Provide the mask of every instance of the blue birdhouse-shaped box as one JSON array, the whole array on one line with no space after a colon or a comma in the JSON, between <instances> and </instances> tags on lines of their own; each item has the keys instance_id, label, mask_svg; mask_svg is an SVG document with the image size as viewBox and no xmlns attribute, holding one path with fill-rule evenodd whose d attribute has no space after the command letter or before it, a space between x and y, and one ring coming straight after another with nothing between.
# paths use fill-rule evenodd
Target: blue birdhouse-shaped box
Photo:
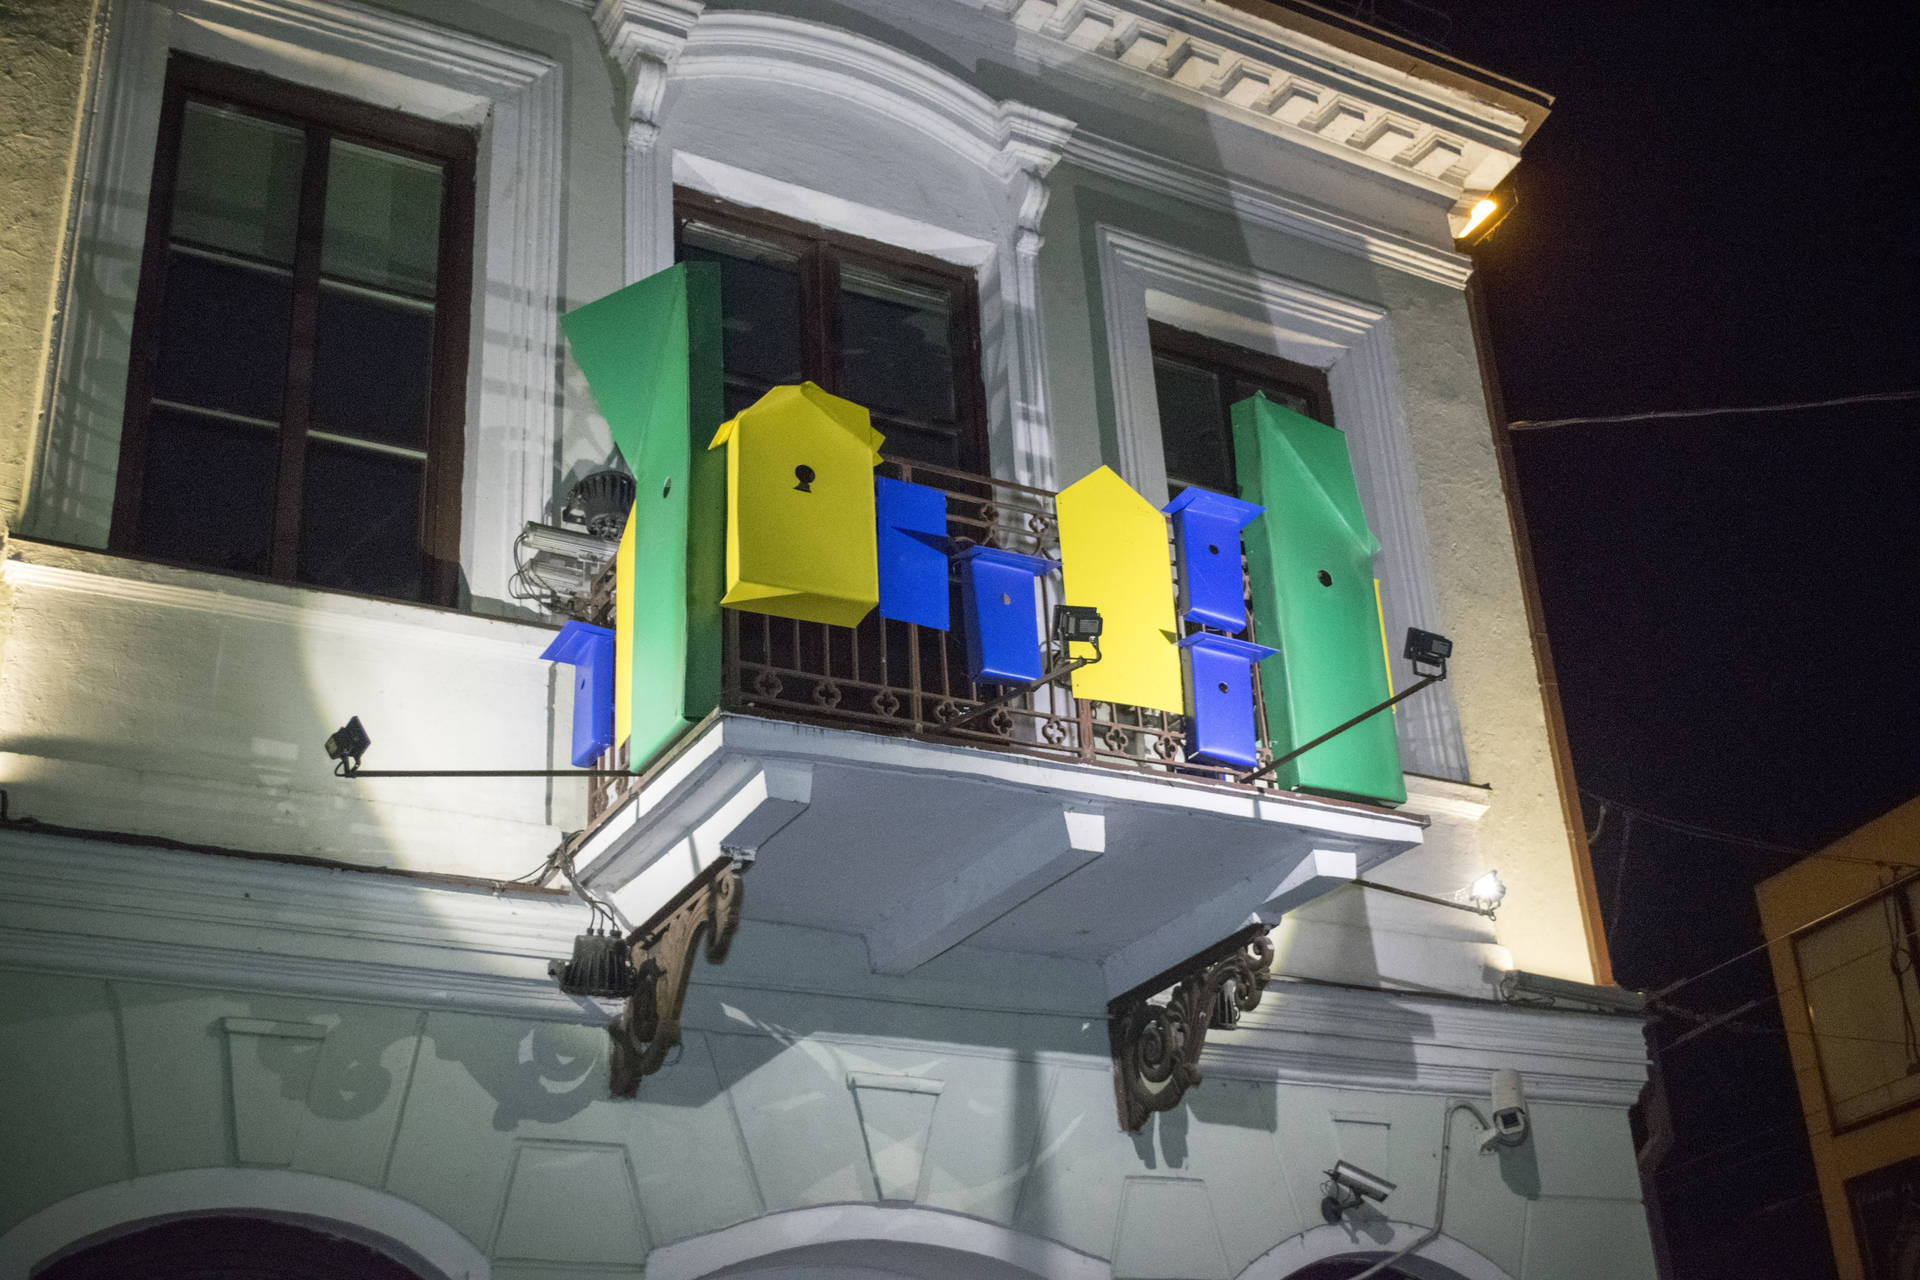
<instances>
[{"instance_id":1,"label":"blue birdhouse-shaped box","mask_svg":"<svg viewBox=\"0 0 1920 1280\"><path fill-rule=\"evenodd\" d=\"M574 670L574 698L572 728L572 763L587 768L613 743L615 710L615 661L616 631L575 620L568 622L540 656L545 660L571 665Z\"/></svg>"},{"instance_id":2,"label":"blue birdhouse-shaped box","mask_svg":"<svg viewBox=\"0 0 1920 1280\"><path fill-rule=\"evenodd\" d=\"M1017 684L1038 680L1044 671L1036 594L1038 580L1055 567L1048 559L976 545L959 556L969 675L975 683Z\"/></svg>"},{"instance_id":3,"label":"blue birdhouse-shaped box","mask_svg":"<svg viewBox=\"0 0 1920 1280\"><path fill-rule=\"evenodd\" d=\"M1262 506L1220 493L1189 486L1162 509L1173 520L1175 560L1178 572L1178 610L1183 620L1234 632L1244 629L1246 622L1241 556L1241 531L1264 511Z\"/></svg>"},{"instance_id":4,"label":"blue birdhouse-shaped box","mask_svg":"<svg viewBox=\"0 0 1920 1280\"><path fill-rule=\"evenodd\" d=\"M1252 679L1253 665L1277 653L1272 647L1201 632L1178 642L1185 651L1185 696L1192 720L1188 752L1189 760L1252 769L1258 762Z\"/></svg>"},{"instance_id":5,"label":"blue birdhouse-shaped box","mask_svg":"<svg viewBox=\"0 0 1920 1280\"><path fill-rule=\"evenodd\" d=\"M875 477L876 533L878 560L879 614L885 618L947 631L950 625L945 493L926 486L879 476Z\"/></svg>"}]
</instances>

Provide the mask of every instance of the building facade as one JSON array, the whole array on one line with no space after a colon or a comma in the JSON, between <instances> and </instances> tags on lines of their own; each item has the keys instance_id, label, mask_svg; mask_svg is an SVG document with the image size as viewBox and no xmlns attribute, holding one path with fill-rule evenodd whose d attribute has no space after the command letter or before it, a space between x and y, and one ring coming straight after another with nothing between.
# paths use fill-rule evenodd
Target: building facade
<instances>
[{"instance_id":1,"label":"building facade","mask_svg":"<svg viewBox=\"0 0 1920 1280\"><path fill-rule=\"evenodd\" d=\"M1920 1265L1920 1117L1915 1111L1920 1062L1913 1012L1920 999L1911 961L1915 946L1914 869L1920 865L1920 800L1906 802L1756 886L1756 891L1808 1136L1838 1273L1846 1280L1876 1280L1907 1275Z\"/></svg>"},{"instance_id":2,"label":"building facade","mask_svg":"<svg viewBox=\"0 0 1920 1280\"><path fill-rule=\"evenodd\" d=\"M0 748L5 769L0 994L0 1275L78 1276L233 1254L285 1258L293 1275L1335 1277L1557 1280L1654 1274L1626 1114L1645 1078L1640 1025L1611 999L1578 826L1568 824L1455 234L1546 114L1541 95L1438 56L1260 0L601 1L41 0L11 12L5 332L16 357L0 377ZM636 361L675 351L696 520L706 439L771 388L809 382L870 412L886 475L937 490L958 543L1058 560L1066 489L1105 466L1145 503L1251 483L1232 406L1256 397L1339 430L1384 636L1443 631L1460 645L1449 673L1391 711L1392 785L1357 797L1196 762L1193 717L1082 696L1063 678L990 709L956 629L776 622L744 605L642 643L622 670L717 691L656 749L608 751L593 777L570 772L577 669L542 658L563 619L606 620L622 573L718 594L718 565L648 541L625 570L591 528L608 468L642 477L634 519L682 476L643 467L568 315L679 264L715 283L719 323L631 335ZM603 928L641 944L627 1002L553 963L610 949ZM1263 762L1301 743L1274 733L1278 688L1265 673ZM1494 917L1462 892L1491 871L1507 888ZM354 717L373 745L328 743Z\"/></svg>"}]
</instances>

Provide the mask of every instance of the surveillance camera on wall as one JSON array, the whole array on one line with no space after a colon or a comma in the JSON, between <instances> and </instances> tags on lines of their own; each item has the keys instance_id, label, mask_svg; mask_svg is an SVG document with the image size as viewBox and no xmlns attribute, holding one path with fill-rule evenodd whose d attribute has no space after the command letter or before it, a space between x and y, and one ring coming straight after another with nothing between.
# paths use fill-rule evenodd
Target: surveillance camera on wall
<instances>
[{"instance_id":1,"label":"surveillance camera on wall","mask_svg":"<svg viewBox=\"0 0 1920 1280\"><path fill-rule=\"evenodd\" d=\"M1491 1126L1481 1144L1481 1150L1486 1153L1497 1147L1515 1147L1525 1141L1528 1133L1528 1113L1520 1072L1504 1068L1493 1071Z\"/></svg>"},{"instance_id":2,"label":"surveillance camera on wall","mask_svg":"<svg viewBox=\"0 0 1920 1280\"><path fill-rule=\"evenodd\" d=\"M1322 1200L1322 1217L1330 1224L1338 1222L1344 1213L1361 1206L1364 1200L1383 1201L1394 1191L1396 1184L1342 1160L1326 1173L1333 1191Z\"/></svg>"}]
</instances>

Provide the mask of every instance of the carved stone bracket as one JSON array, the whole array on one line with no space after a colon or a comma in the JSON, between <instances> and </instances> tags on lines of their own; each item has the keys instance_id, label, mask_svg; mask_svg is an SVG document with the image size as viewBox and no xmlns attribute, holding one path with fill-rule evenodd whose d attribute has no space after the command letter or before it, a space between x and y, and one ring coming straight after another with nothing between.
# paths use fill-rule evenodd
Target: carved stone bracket
<instances>
[{"instance_id":1,"label":"carved stone bracket","mask_svg":"<svg viewBox=\"0 0 1920 1280\"><path fill-rule=\"evenodd\" d=\"M680 1017L697 943L704 937L707 962L722 964L741 917L742 887L740 867L733 858L720 858L704 870L657 913L628 936L636 982L623 1010L607 1027L611 1041L610 1092L615 1097L634 1097L641 1080L661 1068L669 1052L681 1044Z\"/></svg>"},{"instance_id":2,"label":"carved stone bracket","mask_svg":"<svg viewBox=\"0 0 1920 1280\"><path fill-rule=\"evenodd\" d=\"M705 0L598 0L593 19L604 46L624 72L629 100L629 116L648 145L657 129L668 76L692 30L704 12Z\"/></svg>"},{"instance_id":3,"label":"carved stone bracket","mask_svg":"<svg viewBox=\"0 0 1920 1280\"><path fill-rule=\"evenodd\" d=\"M1201 1078L1198 1062L1209 1027L1229 1028L1259 1004L1269 980L1274 950L1263 926L1255 925L1109 1002L1109 1030L1120 1124L1126 1132L1138 1131L1153 1113L1172 1109ZM1173 984L1165 1004L1149 1004L1149 997Z\"/></svg>"}]
</instances>

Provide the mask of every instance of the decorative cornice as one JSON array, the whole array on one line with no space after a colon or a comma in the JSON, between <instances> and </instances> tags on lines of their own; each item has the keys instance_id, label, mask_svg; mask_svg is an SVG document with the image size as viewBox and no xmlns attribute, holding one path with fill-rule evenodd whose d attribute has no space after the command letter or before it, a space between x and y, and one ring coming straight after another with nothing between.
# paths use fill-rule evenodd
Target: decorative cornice
<instances>
[{"instance_id":1,"label":"decorative cornice","mask_svg":"<svg viewBox=\"0 0 1920 1280\"><path fill-rule=\"evenodd\" d=\"M1058 160L1075 126L1073 121L1015 101L999 101L921 59L864 36L834 27L763 12L736 11L708 13L692 32L672 71L673 82L742 77L827 92L918 130L1010 183L1019 178L1039 184Z\"/></svg>"},{"instance_id":2,"label":"decorative cornice","mask_svg":"<svg viewBox=\"0 0 1920 1280\"><path fill-rule=\"evenodd\" d=\"M1521 145L1545 109L1490 87L1475 93L1456 77L1426 75L1412 59L1378 60L1296 29L1202 0L957 0L1011 22L1022 34L1021 52L1035 54L1048 67L1126 87L1170 96L1333 157L1450 197L1491 189L1517 163Z\"/></svg>"},{"instance_id":3,"label":"decorative cornice","mask_svg":"<svg viewBox=\"0 0 1920 1280\"><path fill-rule=\"evenodd\" d=\"M1093 172L1333 248L1376 265L1457 288L1463 288L1472 271L1472 260L1447 248L1433 246L1310 203L1273 188L1228 176L1223 173L1159 155L1120 141L1082 130L1065 143L1065 159Z\"/></svg>"},{"instance_id":4,"label":"decorative cornice","mask_svg":"<svg viewBox=\"0 0 1920 1280\"><path fill-rule=\"evenodd\" d=\"M626 81L631 132L650 141L656 130L670 72L705 8L705 0L599 0L594 9L593 22L607 53L622 68Z\"/></svg>"}]
</instances>

